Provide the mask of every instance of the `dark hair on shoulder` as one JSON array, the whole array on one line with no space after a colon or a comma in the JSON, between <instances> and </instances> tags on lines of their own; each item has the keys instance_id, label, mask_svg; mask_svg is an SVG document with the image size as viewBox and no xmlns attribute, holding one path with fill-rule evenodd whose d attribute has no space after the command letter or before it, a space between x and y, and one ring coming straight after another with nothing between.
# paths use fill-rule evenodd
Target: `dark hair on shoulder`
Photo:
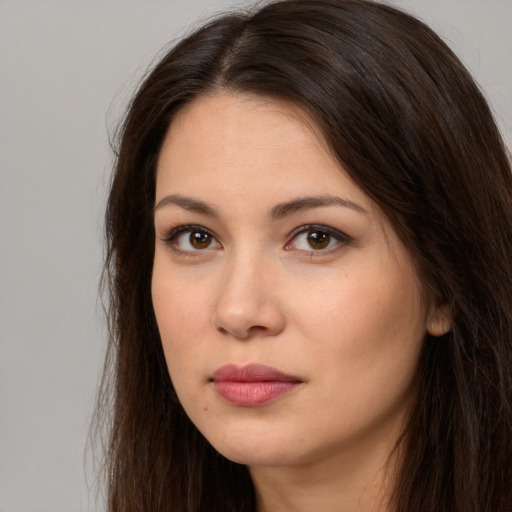
<instances>
[{"instance_id":1,"label":"dark hair on shoulder","mask_svg":"<svg viewBox=\"0 0 512 512\"><path fill-rule=\"evenodd\" d=\"M290 0L270 3L253 12L223 15L199 29L168 52L143 81L129 108L122 129L106 217L107 256L104 272L109 291L110 340L98 416L111 406L106 462L109 512L161 511L186 512L253 512L254 492L247 469L220 456L194 427L179 404L169 377L153 311L150 290L154 248L153 215L156 161L166 132L176 113L190 101L220 89L290 101L304 109L318 126L333 154L356 184L378 204L412 256L423 283L432 298L448 305L453 323L451 331L440 338L426 337L420 365L418 398L398 447L401 457L392 507L398 512L509 512L512 501L512 179L509 157L485 100L463 65L439 37L417 19L384 4L362 0Z\"/></svg>"}]
</instances>

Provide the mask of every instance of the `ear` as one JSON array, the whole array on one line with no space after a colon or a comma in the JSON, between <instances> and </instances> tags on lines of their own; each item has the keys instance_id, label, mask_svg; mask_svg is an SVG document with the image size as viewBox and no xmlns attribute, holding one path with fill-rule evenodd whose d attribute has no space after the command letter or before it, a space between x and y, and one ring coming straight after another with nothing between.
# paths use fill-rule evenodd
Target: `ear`
<instances>
[{"instance_id":1,"label":"ear","mask_svg":"<svg viewBox=\"0 0 512 512\"><path fill-rule=\"evenodd\" d=\"M427 330L428 334L435 337L439 337L447 333L451 330L451 323L452 325L451 315L447 304L442 304L440 305L436 305L431 307L428 315L427 322Z\"/></svg>"}]
</instances>

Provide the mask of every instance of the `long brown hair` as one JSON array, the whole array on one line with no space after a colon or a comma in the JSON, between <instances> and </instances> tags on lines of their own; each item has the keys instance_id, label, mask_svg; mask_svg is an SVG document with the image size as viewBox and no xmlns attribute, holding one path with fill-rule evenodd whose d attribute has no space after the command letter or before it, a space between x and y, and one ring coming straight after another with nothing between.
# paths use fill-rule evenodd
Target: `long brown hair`
<instances>
[{"instance_id":1,"label":"long brown hair","mask_svg":"<svg viewBox=\"0 0 512 512\"><path fill-rule=\"evenodd\" d=\"M420 277L431 296L449 307L453 321L451 332L440 338L426 337L420 365L418 398L399 446L401 457L392 506L396 512L510 512L512 500L512 298L512 176L508 156L485 100L462 64L439 38L421 22L389 6L365 0L290 0L271 3L254 12L224 15L201 28L168 52L147 76L130 105L122 129L106 217L107 252L105 277L109 292L110 344L97 414L110 422L106 462L109 511L246 512L254 511L254 492L247 469L220 456L194 427L179 404L169 378L152 307L150 289L154 244L152 209L155 197L155 165L164 136L177 111L195 98L219 88L291 101L305 109L321 130L331 150L348 174L381 208L414 259Z\"/></svg>"}]
</instances>

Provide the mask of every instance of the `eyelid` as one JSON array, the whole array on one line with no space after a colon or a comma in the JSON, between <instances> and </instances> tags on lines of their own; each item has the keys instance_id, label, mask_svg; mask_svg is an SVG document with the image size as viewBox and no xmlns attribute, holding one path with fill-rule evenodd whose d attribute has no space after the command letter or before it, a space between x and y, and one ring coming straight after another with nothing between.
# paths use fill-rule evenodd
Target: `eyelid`
<instances>
[{"instance_id":1,"label":"eyelid","mask_svg":"<svg viewBox=\"0 0 512 512\"><path fill-rule=\"evenodd\" d=\"M222 247L222 245L214 232L201 225L189 224L181 225L166 230L165 235L160 238L163 242L171 246L173 250L182 254L196 255L193 253L199 253L206 252L209 248L202 250L190 251L181 249L173 244L176 239L183 234L189 232L198 232L210 235L215 241L218 246Z\"/></svg>"},{"instance_id":2,"label":"eyelid","mask_svg":"<svg viewBox=\"0 0 512 512\"><path fill-rule=\"evenodd\" d=\"M334 238L343 245L345 245L351 242L352 238L340 230L321 224L310 224L301 226L293 230L288 237L289 241L285 246L286 250L297 236L304 233L315 231L327 233L329 235ZM340 244L336 244L335 247L324 250L317 250L311 249L311 251L303 251L313 254L324 254L338 249Z\"/></svg>"},{"instance_id":3,"label":"eyelid","mask_svg":"<svg viewBox=\"0 0 512 512\"><path fill-rule=\"evenodd\" d=\"M214 233L209 230L203 226L199 225L191 224L182 225L180 224L165 231L166 234L162 237L161 236L162 241L167 242L171 242L181 234L190 231L194 231L207 233L216 238Z\"/></svg>"}]
</instances>

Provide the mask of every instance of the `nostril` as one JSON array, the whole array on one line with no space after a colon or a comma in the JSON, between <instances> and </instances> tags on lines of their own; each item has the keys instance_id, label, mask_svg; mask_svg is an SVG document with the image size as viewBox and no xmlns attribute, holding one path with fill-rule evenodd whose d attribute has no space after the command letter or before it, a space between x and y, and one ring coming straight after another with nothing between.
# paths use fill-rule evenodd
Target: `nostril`
<instances>
[{"instance_id":1,"label":"nostril","mask_svg":"<svg viewBox=\"0 0 512 512\"><path fill-rule=\"evenodd\" d=\"M260 336L264 336L270 332L269 328L261 325L255 325L248 328L240 327L236 327L226 328L222 326L217 327L218 332L223 335L228 335L242 340L246 340L250 338Z\"/></svg>"}]
</instances>

